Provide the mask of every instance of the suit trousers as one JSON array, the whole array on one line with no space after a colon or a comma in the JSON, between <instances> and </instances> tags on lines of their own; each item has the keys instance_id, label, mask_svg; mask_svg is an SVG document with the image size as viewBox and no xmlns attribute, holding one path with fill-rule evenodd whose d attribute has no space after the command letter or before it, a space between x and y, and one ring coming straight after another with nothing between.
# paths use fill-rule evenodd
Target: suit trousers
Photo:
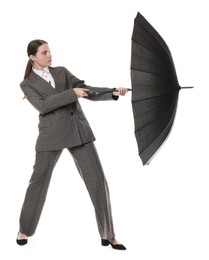
<instances>
[{"instance_id":1,"label":"suit trousers","mask_svg":"<svg viewBox=\"0 0 209 260\"><path fill-rule=\"evenodd\" d=\"M109 239L115 237L112 218L111 207L108 185L104 175L101 163L93 142L91 142L80 146L68 149L72 156L79 172L85 184L88 191L94 207L99 232L102 239ZM20 232L32 237L38 224L45 201L52 173L55 166L63 150L58 151L36 152L36 158L34 166L34 170L28 185L20 216Z\"/></svg>"}]
</instances>

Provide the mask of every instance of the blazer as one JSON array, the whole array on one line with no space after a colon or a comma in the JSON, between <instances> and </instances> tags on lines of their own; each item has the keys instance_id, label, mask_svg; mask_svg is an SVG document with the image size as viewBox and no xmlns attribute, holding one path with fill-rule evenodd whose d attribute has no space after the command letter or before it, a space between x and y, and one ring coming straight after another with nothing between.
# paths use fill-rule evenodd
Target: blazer
<instances>
[{"instance_id":1,"label":"blazer","mask_svg":"<svg viewBox=\"0 0 209 260\"><path fill-rule=\"evenodd\" d=\"M20 86L27 99L39 112L39 125L38 123L39 133L35 147L36 151L49 151L60 150L64 148L70 148L94 141L95 137L87 120L83 112L77 97L73 89L80 87L90 89L90 94L86 98L90 100L116 100L119 98L111 94L113 93L107 90L115 90L108 88L98 88L85 85L84 81L80 80L64 67L49 67L49 70L55 82L55 89L49 83L32 71L28 77L20 83Z\"/></svg>"}]
</instances>

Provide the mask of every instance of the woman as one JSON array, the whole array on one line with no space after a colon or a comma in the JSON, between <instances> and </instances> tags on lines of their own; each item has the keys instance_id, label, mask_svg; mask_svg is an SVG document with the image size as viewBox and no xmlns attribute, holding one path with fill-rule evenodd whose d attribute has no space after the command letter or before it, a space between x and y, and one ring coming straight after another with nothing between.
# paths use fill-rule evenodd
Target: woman
<instances>
[{"instance_id":1,"label":"woman","mask_svg":"<svg viewBox=\"0 0 209 260\"><path fill-rule=\"evenodd\" d=\"M79 103L78 99L82 97L92 100L117 100L118 96L127 94L127 89L123 88L114 89L104 88L95 88L86 85L64 67L51 67L52 60L52 56L47 42L42 40L33 40L28 45L27 51L29 59L26 69L24 79L21 83L20 86L27 99L39 112L39 134L36 144L36 158L32 175L26 193L20 216L20 227L16 242L20 245L25 245L28 241L28 237L33 235L35 231L44 205L51 176L54 168L64 148L68 149L72 156L79 172L84 181L91 198L95 211L98 228L103 246L111 245L115 249L125 250L126 248L115 239L108 186L103 171L98 155L93 142L95 138L93 133Z\"/></svg>"}]
</instances>

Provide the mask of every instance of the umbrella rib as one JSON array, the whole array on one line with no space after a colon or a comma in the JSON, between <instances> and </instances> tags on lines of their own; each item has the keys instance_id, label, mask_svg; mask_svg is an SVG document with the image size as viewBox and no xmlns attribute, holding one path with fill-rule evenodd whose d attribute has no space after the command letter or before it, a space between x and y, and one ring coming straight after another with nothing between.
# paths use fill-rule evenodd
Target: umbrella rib
<instances>
[{"instance_id":1,"label":"umbrella rib","mask_svg":"<svg viewBox=\"0 0 209 260\"><path fill-rule=\"evenodd\" d=\"M166 94L162 95L160 95L147 98L139 99L132 101L132 103L140 101L142 101L154 99L160 97L168 95Z\"/></svg>"},{"instance_id":2,"label":"umbrella rib","mask_svg":"<svg viewBox=\"0 0 209 260\"><path fill-rule=\"evenodd\" d=\"M152 157L155 155L160 148L165 142L167 138L170 133L170 129L169 132L166 138L157 150L153 155ZM140 153L143 153L148 147L144 148L143 151L142 149ZM144 126L144 127L134 133L140 132L139 131L145 127L147 126ZM158 117L155 121L162 116L162 115ZM160 134L156 137L158 138L159 137L161 133L158 133ZM173 126L174 121L172 124ZM152 144L148 145L150 146ZM148 123L147 125L149 125Z\"/></svg>"},{"instance_id":3,"label":"umbrella rib","mask_svg":"<svg viewBox=\"0 0 209 260\"><path fill-rule=\"evenodd\" d=\"M144 128L146 127L153 122L153 121L149 123L147 123L147 124L136 131L134 132L136 133L140 131ZM173 105L175 101L177 96L179 95L177 94L173 100L173 101L170 106L168 110L167 109L167 113L169 110ZM156 99L158 97L168 96L168 94L172 93L170 92L168 93L163 95L157 96L156 95ZM158 120L163 114L162 113L156 118L155 119L154 121ZM141 99L144 100L146 100L151 99L153 98L149 98L145 99ZM134 100L133 102L135 102Z\"/></svg>"},{"instance_id":4,"label":"umbrella rib","mask_svg":"<svg viewBox=\"0 0 209 260\"><path fill-rule=\"evenodd\" d=\"M140 26L145 30L147 31L149 35L159 43L163 48L168 50L170 52L167 45L165 41L162 37L154 27L139 13L138 13L136 18L135 19L135 23L136 23ZM143 24L143 20L145 24L144 26ZM141 18L141 19L139 18L138 20L139 15ZM161 42L161 43L158 42L162 41ZM142 22L141 20L142 18ZM148 28L149 26L149 30Z\"/></svg>"},{"instance_id":5,"label":"umbrella rib","mask_svg":"<svg viewBox=\"0 0 209 260\"><path fill-rule=\"evenodd\" d=\"M158 58L162 59L162 57L157 53L153 50L151 50L143 44L141 43L140 43L134 39L132 37L132 41L138 44L150 52L155 54ZM157 41L158 42L156 39L157 38L152 37Z\"/></svg>"},{"instance_id":6,"label":"umbrella rib","mask_svg":"<svg viewBox=\"0 0 209 260\"><path fill-rule=\"evenodd\" d=\"M175 118L175 112L177 107L176 105L175 110L173 113L173 117L172 115L173 122L172 122L169 130L164 140L158 148L147 162L149 164L153 158L157 153L162 146L163 146L171 132L171 130L173 126ZM159 134L157 138L161 137L160 136L160 134ZM146 149L143 150L143 151L144 152ZM169 121L171 121L170 119ZM150 148L150 145L149 146Z\"/></svg>"},{"instance_id":7,"label":"umbrella rib","mask_svg":"<svg viewBox=\"0 0 209 260\"><path fill-rule=\"evenodd\" d=\"M164 61L166 60L153 50L152 51L147 47L141 43L140 43L134 39L133 38L132 36L132 41L138 44L144 48L152 53L154 53L158 58L163 60L166 65L168 63ZM172 68L171 69L169 65L169 69L170 71L175 73L175 78L176 76L176 72L173 62L170 51L167 46L168 45L164 42L166 41L163 42L166 44L167 50L169 52L170 56L170 58L168 54L168 53L167 53L165 48L163 48L166 54L169 59L169 61L171 61ZM154 39L155 39L158 44L159 44L159 42L153 35L149 35ZM144 26L143 28L149 33L150 33ZM161 35L160 37L162 38Z\"/></svg>"},{"instance_id":8,"label":"umbrella rib","mask_svg":"<svg viewBox=\"0 0 209 260\"><path fill-rule=\"evenodd\" d=\"M139 129L134 132L136 133L140 131L144 128L146 127L155 121L156 121L161 117L163 117L161 116L165 114L161 113L158 117L154 118L156 119L154 120L153 121L148 123ZM168 112L173 105L174 101L175 103L176 97L167 111L168 114ZM164 96L166 96L165 94Z\"/></svg>"},{"instance_id":9,"label":"umbrella rib","mask_svg":"<svg viewBox=\"0 0 209 260\"><path fill-rule=\"evenodd\" d=\"M154 32L156 35L157 36L152 35L154 34L150 32L147 28L137 21L137 24L143 28L148 34L151 38L155 40L155 42L162 47L170 61L170 58L172 59L170 50L169 50L168 46L165 41L162 37L156 30L156 29L151 26L146 20L146 24L147 23L150 25L152 30L154 30ZM133 39L133 38L132 36L132 40L139 44L147 49L144 45L137 42L137 41ZM159 55L155 52L153 50L153 54L154 52L159 58ZM159 39L156 38L159 37ZM162 41L162 43L159 42ZM173 61L172 64L173 66ZM140 32L139 33L140 35ZM170 57L169 56L170 54Z\"/></svg>"},{"instance_id":10,"label":"umbrella rib","mask_svg":"<svg viewBox=\"0 0 209 260\"><path fill-rule=\"evenodd\" d=\"M151 97L141 99L133 100L132 99L132 103L139 101L142 101L149 100L161 97L166 96L169 94L173 93L172 92L176 92L174 91L171 92L171 90L170 92L163 94ZM179 89L178 90L179 92Z\"/></svg>"},{"instance_id":11,"label":"umbrella rib","mask_svg":"<svg viewBox=\"0 0 209 260\"><path fill-rule=\"evenodd\" d=\"M158 57L159 60L164 62L162 64L169 68L169 70L171 73L172 76L173 74L173 68L171 68L168 66L166 64L163 58L158 55L153 51L152 51L143 45L133 40L133 41L141 46L152 54L153 54ZM150 62L151 62L151 61L151 60L142 55L141 55L138 53L136 53L139 58L139 59L144 60ZM152 73L150 74L161 76L158 74L156 74L149 71L150 72L140 70L140 69L135 68L131 67L131 69L138 71L146 72L147 73ZM163 74L163 76L168 79L170 78L166 77ZM154 63L154 61L152 61L153 65ZM175 77L176 79L176 74ZM156 66L158 66L157 64Z\"/></svg>"},{"instance_id":12,"label":"umbrella rib","mask_svg":"<svg viewBox=\"0 0 209 260\"><path fill-rule=\"evenodd\" d=\"M148 71L143 70L139 69L136 69L131 67L131 70L139 71L144 73L151 74L157 76L161 78L166 78L164 79L171 80L169 78L164 76L163 74L163 76L159 74Z\"/></svg>"}]
</instances>

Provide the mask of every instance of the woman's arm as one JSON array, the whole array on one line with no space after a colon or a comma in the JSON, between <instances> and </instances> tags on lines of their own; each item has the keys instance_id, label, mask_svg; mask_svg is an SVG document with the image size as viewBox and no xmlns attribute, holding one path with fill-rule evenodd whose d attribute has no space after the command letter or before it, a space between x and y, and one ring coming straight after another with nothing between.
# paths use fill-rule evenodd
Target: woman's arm
<instances>
[{"instance_id":1,"label":"woman's arm","mask_svg":"<svg viewBox=\"0 0 209 260\"><path fill-rule=\"evenodd\" d=\"M68 89L62 92L58 93L56 93L47 97L43 97L40 93L28 85L26 84L20 84L21 88L29 102L42 114L48 113L53 111L59 108L77 101L77 97L73 89Z\"/></svg>"},{"instance_id":2,"label":"woman's arm","mask_svg":"<svg viewBox=\"0 0 209 260\"><path fill-rule=\"evenodd\" d=\"M86 98L93 101L112 100L118 100L119 95L120 96L124 96L128 92L128 88L113 88L115 89L107 88L99 88L86 86L85 88L75 88L74 90L77 96L80 97Z\"/></svg>"},{"instance_id":3,"label":"woman's arm","mask_svg":"<svg viewBox=\"0 0 209 260\"><path fill-rule=\"evenodd\" d=\"M68 83L71 85L75 92L78 98L81 97L83 97L90 100L95 101L113 100L117 100L119 95L124 95L125 92L126 94L126 89L122 91L119 89L125 89L123 88L119 88L118 91L112 92L117 89L115 88L93 87L88 85L86 85L84 81L79 79L76 77L69 71L65 68L64 68L66 72L66 75Z\"/></svg>"}]
</instances>

